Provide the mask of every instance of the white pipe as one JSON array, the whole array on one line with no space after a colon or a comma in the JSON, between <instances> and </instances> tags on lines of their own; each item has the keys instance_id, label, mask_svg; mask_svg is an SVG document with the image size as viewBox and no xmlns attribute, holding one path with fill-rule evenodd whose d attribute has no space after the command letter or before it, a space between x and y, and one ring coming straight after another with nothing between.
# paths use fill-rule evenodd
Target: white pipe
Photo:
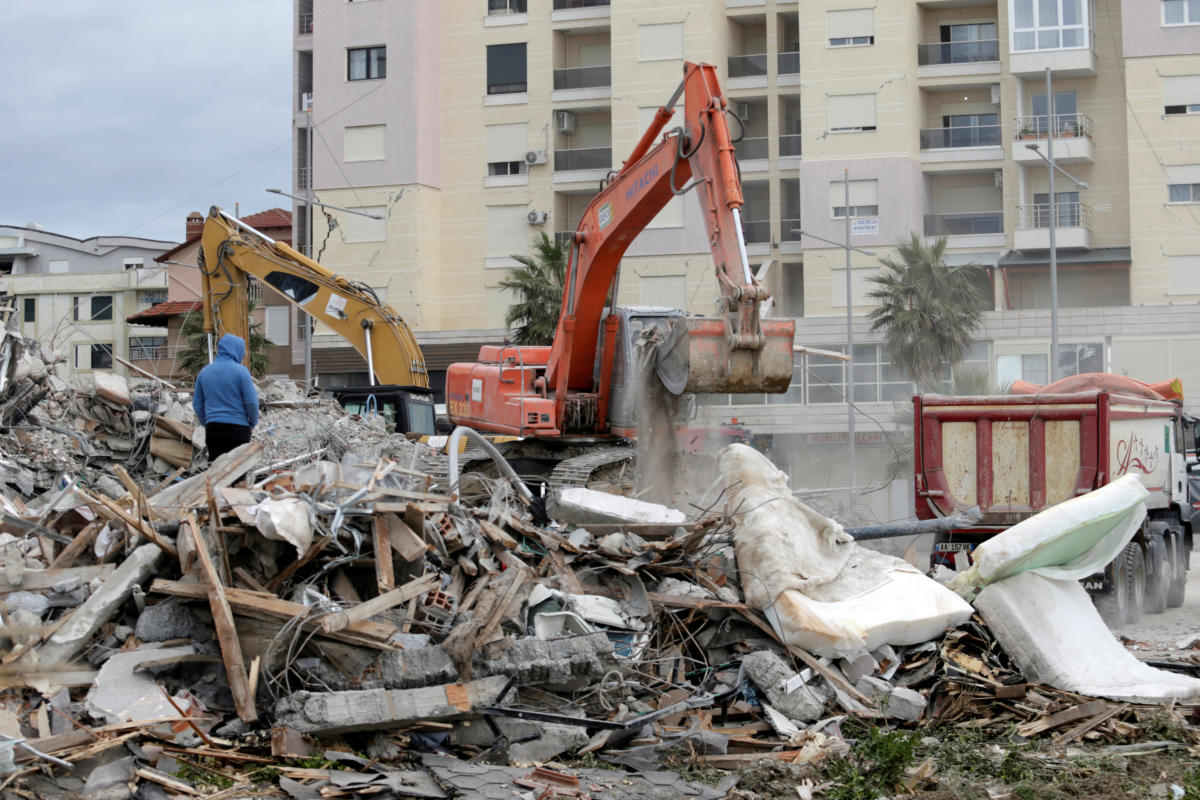
<instances>
[{"instance_id":1,"label":"white pipe","mask_svg":"<svg viewBox=\"0 0 1200 800\"><path fill-rule=\"evenodd\" d=\"M459 480L458 461L458 447L463 435L466 435L485 449L504 475L508 477L521 496L528 502L532 503L534 499L531 492L492 443L485 438L475 430L462 426L457 426L449 437L447 445L449 453L449 478L451 487L457 486Z\"/></svg>"},{"instance_id":2,"label":"white pipe","mask_svg":"<svg viewBox=\"0 0 1200 800\"><path fill-rule=\"evenodd\" d=\"M369 375L369 379L372 385L377 385L379 382L376 377L373 365L373 354L371 336L373 325L370 320L363 320L361 324L365 331L365 342L367 354L367 359Z\"/></svg>"},{"instance_id":3,"label":"white pipe","mask_svg":"<svg viewBox=\"0 0 1200 800\"><path fill-rule=\"evenodd\" d=\"M222 210L218 213L228 221L235 226L253 234L264 240L267 243L273 245L276 241L246 224L241 220L236 217L232 216Z\"/></svg>"},{"instance_id":4,"label":"white pipe","mask_svg":"<svg viewBox=\"0 0 1200 800\"><path fill-rule=\"evenodd\" d=\"M750 270L742 226L740 210L737 206L732 209L734 219L734 223L737 239L738 249L743 268L745 285L749 286L753 285L752 275Z\"/></svg>"}]
</instances>

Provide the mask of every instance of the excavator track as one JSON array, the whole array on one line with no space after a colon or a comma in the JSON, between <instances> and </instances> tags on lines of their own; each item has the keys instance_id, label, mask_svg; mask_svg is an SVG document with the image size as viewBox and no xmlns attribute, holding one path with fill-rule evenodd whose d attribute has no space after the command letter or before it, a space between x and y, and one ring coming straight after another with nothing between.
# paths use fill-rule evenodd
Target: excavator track
<instances>
[{"instance_id":1,"label":"excavator track","mask_svg":"<svg viewBox=\"0 0 1200 800\"><path fill-rule=\"evenodd\" d=\"M552 487L586 487L591 479L599 473L620 466L631 466L636 456L636 450L631 447L614 447L569 458L559 462L551 472L549 482Z\"/></svg>"}]
</instances>

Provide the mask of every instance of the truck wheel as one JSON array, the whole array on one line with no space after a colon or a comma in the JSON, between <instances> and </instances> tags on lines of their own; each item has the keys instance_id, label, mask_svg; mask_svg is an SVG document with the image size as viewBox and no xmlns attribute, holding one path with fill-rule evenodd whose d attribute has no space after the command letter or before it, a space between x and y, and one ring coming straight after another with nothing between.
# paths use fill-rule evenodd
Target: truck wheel
<instances>
[{"instance_id":1,"label":"truck wheel","mask_svg":"<svg viewBox=\"0 0 1200 800\"><path fill-rule=\"evenodd\" d=\"M1161 533L1154 532L1147 536L1145 579L1145 612L1152 614L1161 613L1166 610L1168 602L1168 593L1173 573L1171 569L1172 563L1166 553L1166 541Z\"/></svg>"},{"instance_id":2,"label":"truck wheel","mask_svg":"<svg viewBox=\"0 0 1200 800\"><path fill-rule=\"evenodd\" d=\"M1171 576L1167 597L1167 608L1177 608L1184 604L1190 553L1185 548L1183 533L1176 533L1172 538L1171 556L1169 565Z\"/></svg>"},{"instance_id":3,"label":"truck wheel","mask_svg":"<svg viewBox=\"0 0 1200 800\"><path fill-rule=\"evenodd\" d=\"M1128 611L1128 582L1126 577L1127 569L1124 550L1106 569L1109 573L1111 589L1108 593L1093 595L1094 603L1103 620L1109 628L1118 628L1124 624Z\"/></svg>"},{"instance_id":4,"label":"truck wheel","mask_svg":"<svg viewBox=\"0 0 1200 800\"><path fill-rule=\"evenodd\" d=\"M1134 624L1140 621L1145 601L1146 587L1146 574L1144 556L1140 545L1136 541L1129 543L1125 551L1128 606L1125 624Z\"/></svg>"}]
</instances>

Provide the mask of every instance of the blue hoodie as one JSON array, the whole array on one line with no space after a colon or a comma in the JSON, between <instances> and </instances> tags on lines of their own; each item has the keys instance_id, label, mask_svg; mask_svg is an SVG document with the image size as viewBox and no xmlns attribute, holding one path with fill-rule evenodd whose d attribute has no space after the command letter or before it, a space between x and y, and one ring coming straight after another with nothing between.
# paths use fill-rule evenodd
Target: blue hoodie
<instances>
[{"instance_id":1,"label":"blue hoodie","mask_svg":"<svg viewBox=\"0 0 1200 800\"><path fill-rule=\"evenodd\" d=\"M241 362L246 349L242 338L232 334L224 334L220 340L216 357L212 363L202 369L196 378L193 401L193 408L200 423L204 425L214 422L248 426L253 429L258 420L258 397L250 372Z\"/></svg>"}]
</instances>

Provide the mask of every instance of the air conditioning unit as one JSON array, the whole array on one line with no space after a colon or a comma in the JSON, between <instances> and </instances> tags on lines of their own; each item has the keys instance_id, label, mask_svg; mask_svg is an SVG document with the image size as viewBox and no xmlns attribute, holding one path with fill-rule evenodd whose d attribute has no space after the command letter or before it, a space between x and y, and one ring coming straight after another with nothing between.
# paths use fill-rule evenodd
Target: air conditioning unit
<instances>
[{"instance_id":1,"label":"air conditioning unit","mask_svg":"<svg viewBox=\"0 0 1200 800\"><path fill-rule=\"evenodd\" d=\"M997 104L1001 102L1000 84L992 84L990 87L990 96L992 104Z\"/></svg>"},{"instance_id":2,"label":"air conditioning unit","mask_svg":"<svg viewBox=\"0 0 1200 800\"><path fill-rule=\"evenodd\" d=\"M997 188L1003 188L1003 175L1002 170L994 170L993 179L994 177L994 186Z\"/></svg>"},{"instance_id":3,"label":"air conditioning unit","mask_svg":"<svg viewBox=\"0 0 1200 800\"><path fill-rule=\"evenodd\" d=\"M542 225L548 220L548 212L537 210L531 210L527 213L526 220L529 225Z\"/></svg>"},{"instance_id":4,"label":"air conditioning unit","mask_svg":"<svg viewBox=\"0 0 1200 800\"><path fill-rule=\"evenodd\" d=\"M555 126L558 133L563 134L570 134L574 132L576 128L576 118L575 114L569 111L555 111Z\"/></svg>"},{"instance_id":5,"label":"air conditioning unit","mask_svg":"<svg viewBox=\"0 0 1200 800\"><path fill-rule=\"evenodd\" d=\"M526 164L530 165L547 164L547 154L545 150L529 150L525 155L525 160Z\"/></svg>"},{"instance_id":6,"label":"air conditioning unit","mask_svg":"<svg viewBox=\"0 0 1200 800\"><path fill-rule=\"evenodd\" d=\"M751 103L745 102L738 102L736 105L736 113L740 120L745 121L749 120L751 117L753 108Z\"/></svg>"}]
</instances>

